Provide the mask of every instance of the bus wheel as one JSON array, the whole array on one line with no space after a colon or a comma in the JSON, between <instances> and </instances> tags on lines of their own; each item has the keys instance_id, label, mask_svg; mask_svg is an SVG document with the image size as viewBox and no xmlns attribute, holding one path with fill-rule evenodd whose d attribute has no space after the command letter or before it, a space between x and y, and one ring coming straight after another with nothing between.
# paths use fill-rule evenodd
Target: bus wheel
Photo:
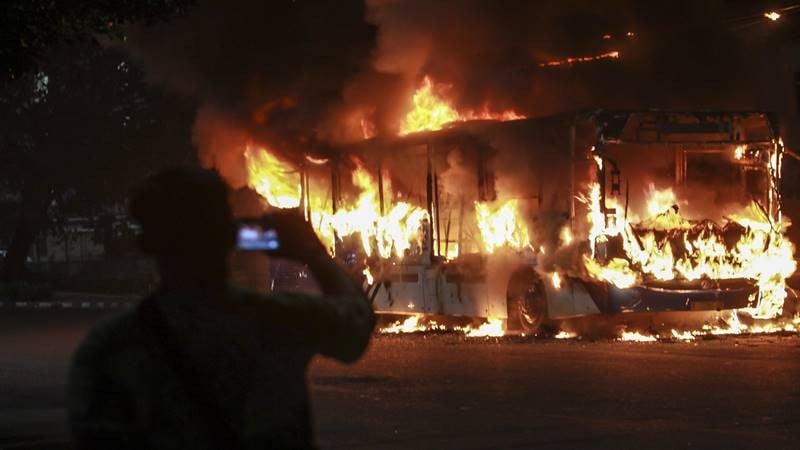
<instances>
[{"instance_id":1,"label":"bus wheel","mask_svg":"<svg viewBox=\"0 0 800 450\"><path fill-rule=\"evenodd\" d=\"M544 288L541 282L534 273L520 273L513 276L509 283L507 302L508 319L507 324L508 330L521 331L531 335L540 331L547 317L547 306Z\"/></svg>"}]
</instances>

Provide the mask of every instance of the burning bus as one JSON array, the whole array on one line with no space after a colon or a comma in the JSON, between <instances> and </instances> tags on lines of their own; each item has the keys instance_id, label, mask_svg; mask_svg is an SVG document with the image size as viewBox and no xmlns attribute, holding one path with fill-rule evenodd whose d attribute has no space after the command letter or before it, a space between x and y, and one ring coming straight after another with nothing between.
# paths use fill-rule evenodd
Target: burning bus
<instances>
[{"instance_id":1,"label":"burning bus","mask_svg":"<svg viewBox=\"0 0 800 450\"><path fill-rule=\"evenodd\" d=\"M512 117L459 121L435 131L411 131L399 137L367 139L352 145L337 156L323 159L309 157L297 170L262 151L247 153L252 184L273 206L300 207L332 253L346 262L360 275L377 313L467 317L506 322L506 328L534 333L554 321L580 316L634 312L746 310L754 317L769 318L780 315L789 295L783 281L794 272L793 246L783 234L790 223L781 213L780 178L783 146L770 115L760 112L595 111L531 119Z\"/></svg>"}]
</instances>

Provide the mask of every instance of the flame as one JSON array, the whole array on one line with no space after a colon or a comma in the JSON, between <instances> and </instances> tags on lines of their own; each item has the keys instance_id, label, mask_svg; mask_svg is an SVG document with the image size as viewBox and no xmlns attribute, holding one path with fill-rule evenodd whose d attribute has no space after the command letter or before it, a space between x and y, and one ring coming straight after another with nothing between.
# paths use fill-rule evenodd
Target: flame
<instances>
[{"instance_id":1,"label":"flame","mask_svg":"<svg viewBox=\"0 0 800 450\"><path fill-rule=\"evenodd\" d=\"M530 246L527 226L520 216L518 200L513 199L503 202L475 202L476 219L486 253L494 253L496 249L504 247L520 250Z\"/></svg>"},{"instance_id":2,"label":"flame","mask_svg":"<svg viewBox=\"0 0 800 450\"><path fill-rule=\"evenodd\" d=\"M454 122L459 120L459 116L456 110L433 92L433 83L429 76L425 76L421 87L417 90L413 96L413 108L406 116L401 127L401 134L407 134L427 130L438 130L448 123Z\"/></svg>"},{"instance_id":3,"label":"flame","mask_svg":"<svg viewBox=\"0 0 800 450\"><path fill-rule=\"evenodd\" d=\"M676 340L683 341L691 341L695 340L695 335L688 331L686 331L680 332L672 328L671 333L672 337Z\"/></svg>"},{"instance_id":4,"label":"flame","mask_svg":"<svg viewBox=\"0 0 800 450\"><path fill-rule=\"evenodd\" d=\"M643 334L637 331L623 331L618 340L622 341L637 342L657 342L658 338L648 334Z\"/></svg>"},{"instance_id":5,"label":"flame","mask_svg":"<svg viewBox=\"0 0 800 450\"><path fill-rule=\"evenodd\" d=\"M599 170L602 170L603 168L603 159L598 155L593 153L593 158ZM594 147L592 147L592 152L594 152Z\"/></svg>"},{"instance_id":6,"label":"flame","mask_svg":"<svg viewBox=\"0 0 800 450\"><path fill-rule=\"evenodd\" d=\"M415 245L421 246L423 221L427 220L427 211L409 203L400 201L385 205L387 212L381 215L377 181L357 160L356 168L352 173L352 182L359 192L352 202L343 204L335 214L326 209L327 199L316 195L309 198L311 223L320 238L333 253L335 237L344 238L351 236L358 236L365 254L369 256L376 252L381 258L402 257ZM292 166L264 149L255 152L248 148L245 153L250 185L273 206L281 208L297 207L300 203L301 187ZM392 198L391 187L385 181L384 198Z\"/></svg>"},{"instance_id":7,"label":"flame","mask_svg":"<svg viewBox=\"0 0 800 450\"><path fill-rule=\"evenodd\" d=\"M352 174L352 184L361 191L352 204L343 206L333 214L317 209L311 211L312 222L325 242L333 242L334 236L345 237L358 234L365 255L370 256L376 251L381 258L402 257L415 244L420 245L423 221L427 220L427 211L405 202L394 203L385 214L381 216L377 181L359 162ZM391 190L389 186L384 186L385 198L391 198Z\"/></svg>"},{"instance_id":8,"label":"flame","mask_svg":"<svg viewBox=\"0 0 800 450\"><path fill-rule=\"evenodd\" d=\"M777 21L778 20L782 17L781 14L776 11L769 11L764 13L764 17L765 17L773 21Z\"/></svg>"},{"instance_id":9,"label":"flame","mask_svg":"<svg viewBox=\"0 0 800 450\"><path fill-rule=\"evenodd\" d=\"M561 278L558 272L554 272L550 275L552 286L556 289L560 289L562 283Z\"/></svg>"},{"instance_id":10,"label":"flame","mask_svg":"<svg viewBox=\"0 0 800 450\"><path fill-rule=\"evenodd\" d=\"M365 275L366 279L368 285L371 286L374 284L374 278L370 270L370 266L367 266L362 272L363 275Z\"/></svg>"},{"instance_id":11,"label":"flame","mask_svg":"<svg viewBox=\"0 0 800 450\"><path fill-rule=\"evenodd\" d=\"M616 338L620 341L635 342L679 341L689 342L705 337L736 335L787 333L800 333L800 315L790 320L774 321L759 324L747 325L741 322L735 310L724 317L720 317L720 323L715 325L705 324L702 328L693 330L683 330L671 329L667 332L658 332L653 334L641 331L624 331ZM379 329L381 334L421 333L428 332L448 332L462 333L467 337L500 337L505 335L502 319L490 318L476 328L472 326L447 326L430 319L423 315L416 314ZM576 333L562 330L553 337L557 339L574 339L580 336Z\"/></svg>"},{"instance_id":12,"label":"flame","mask_svg":"<svg viewBox=\"0 0 800 450\"><path fill-rule=\"evenodd\" d=\"M559 237L560 239L560 244L563 246L567 246L572 243L574 238L571 229L566 225L561 228Z\"/></svg>"},{"instance_id":13,"label":"flame","mask_svg":"<svg viewBox=\"0 0 800 450\"><path fill-rule=\"evenodd\" d=\"M411 333L431 331L439 331L444 330L447 328L434 321L424 321L422 316L418 315L412 315L402 321L398 321L386 327L379 329L380 333L389 334Z\"/></svg>"},{"instance_id":14,"label":"flame","mask_svg":"<svg viewBox=\"0 0 800 450\"><path fill-rule=\"evenodd\" d=\"M689 281L701 279L750 279L758 284L759 292L752 300L756 305L747 311L756 318L771 318L780 314L786 294L785 281L796 269L793 244L782 234L789 222L776 224L754 203L735 214L729 215L729 220L745 228L735 245L729 246L721 236L720 228L710 224L696 226L680 216L675 208L670 207L659 213L665 206L676 201L672 190L652 191L647 208L651 216L638 223L648 232L635 231L634 225L625 218L618 207L608 218L601 212L599 184L592 183L588 196L581 198L589 205L590 241L591 255L584 255L584 265L588 273L597 279L609 282L620 288L630 287L646 278L662 280L684 279ZM606 242L613 237L621 238L625 253L624 257L616 257L603 264L595 259L597 245ZM668 230L669 234L659 238L653 230ZM681 255L677 256L673 251L677 241Z\"/></svg>"},{"instance_id":15,"label":"flame","mask_svg":"<svg viewBox=\"0 0 800 450\"><path fill-rule=\"evenodd\" d=\"M264 149L254 150L248 146L244 152L250 184L253 189L268 201L270 205L280 208L295 208L299 206L301 195L301 187L298 175L291 165Z\"/></svg>"},{"instance_id":16,"label":"flame","mask_svg":"<svg viewBox=\"0 0 800 450\"><path fill-rule=\"evenodd\" d=\"M463 330L468 337L499 337L504 336L505 333L503 320L495 318L488 318L486 322L482 324L477 328L466 327Z\"/></svg>"},{"instance_id":17,"label":"flame","mask_svg":"<svg viewBox=\"0 0 800 450\"><path fill-rule=\"evenodd\" d=\"M380 333L387 334L415 333L435 331L450 331L462 333L469 337L500 337L505 335L503 319L489 318L482 324L475 328L471 326L454 326L449 328L442 324L440 324L421 315L413 315L401 321L399 320L379 330Z\"/></svg>"},{"instance_id":18,"label":"flame","mask_svg":"<svg viewBox=\"0 0 800 450\"><path fill-rule=\"evenodd\" d=\"M570 66L576 63L580 63L591 62L606 59L620 59L620 51L612 51L592 56L578 57L570 57L548 61L539 64L540 67L547 67Z\"/></svg>"},{"instance_id":19,"label":"flame","mask_svg":"<svg viewBox=\"0 0 800 450\"><path fill-rule=\"evenodd\" d=\"M691 227L691 223L680 216L677 198L671 188L660 190L656 190L652 184L649 187L650 194L646 206L648 217L642 224L644 228L662 231L676 229L687 229Z\"/></svg>"},{"instance_id":20,"label":"flame","mask_svg":"<svg viewBox=\"0 0 800 450\"><path fill-rule=\"evenodd\" d=\"M662 191L654 190L651 184L651 195L647 202L647 211L651 217L661 214L670 209L678 203L675 195L671 188Z\"/></svg>"},{"instance_id":21,"label":"flame","mask_svg":"<svg viewBox=\"0 0 800 450\"><path fill-rule=\"evenodd\" d=\"M744 158L746 150L745 146L741 145L735 147L734 152L734 157L736 160L740 160Z\"/></svg>"},{"instance_id":22,"label":"flame","mask_svg":"<svg viewBox=\"0 0 800 450\"><path fill-rule=\"evenodd\" d=\"M597 279L609 282L620 288L630 288L639 281L638 274L634 272L627 260L620 258L613 258L607 264L603 265L585 255L584 260L585 266L588 272Z\"/></svg>"},{"instance_id":23,"label":"flame","mask_svg":"<svg viewBox=\"0 0 800 450\"><path fill-rule=\"evenodd\" d=\"M691 281L701 279L750 279L757 283L760 292L750 301L756 305L747 310L755 318L774 318L780 314L786 297L785 281L796 269L793 244L783 235L790 222L783 219L779 210L774 220L754 202L736 213L729 215L728 220L742 226L745 230L734 245L727 245L718 226L707 223L697 226L680 216L677 206L678 202L672 189L656 190L651 186L647 209L648 217L638 224L639 232L635 231L634 218L626 218L622 208L617 207L613 199L606 199L606 211L602 211L600 185L595 182L590 185L588 195L578 198L588 205L590 255L584 255L584 266L591 277L611 283L620 288L630 287L648 277L663 280L683 279ZM625 257L615 257L603 264L596 260L597 246L615 237L621 238ZM777 143L769 158L768 166L771 173L779 173L781 162ZM593 153L598 169L602 169L602 158ZM776 190L774 175L770 180L770 194ZM673 250L676 243L681 256L676 256ZM668 231L661 237L657 237L655 231Z\"/></svg>"},{"instance_id":24,"label":"flame","mask_svg":"<svg viewBox=\"0 0 800 450\"><path fill-rule=\"evenodd\" d=\"M644 342L654 342L658 340L674 340L688 342L695 341L699 337L756 334L789 333L800 333L800 315L790 320L771 321L759 324L747 325L741 322L737 312L733 311L717 325L705 324L701 329L680 331L672 328L667 335L657 333L653 335L635 331L624 331L617 340Z\"/></svg>"},{"instance_id":25,"label":"flame","mask_svg":"<svg viewBox=\"0 0 800 450\"><path fill-rule=\"evenodd\" d=\"M508 110L498 113L490 111L487 104L480 111L468 110L460 113L449 103L434 91L434 83L429 76L425 76L421 85L413 95L412 102L413 107L406 115L399 130L401 135L430 130L439 130L449 123L473 120L498 120L505 121L526 118L519 114L512 110Z\"/></svg>"}]
</instances>

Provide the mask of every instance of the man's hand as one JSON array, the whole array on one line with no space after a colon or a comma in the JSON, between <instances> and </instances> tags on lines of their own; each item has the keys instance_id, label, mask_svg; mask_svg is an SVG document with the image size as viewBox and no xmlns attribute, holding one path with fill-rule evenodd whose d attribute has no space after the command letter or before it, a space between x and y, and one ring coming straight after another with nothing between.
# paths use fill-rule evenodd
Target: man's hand
<instances>
[{"instance_id":1,"label":"man's hand","mask_svg":"<svg viewBox=\"0 0 800 450\"><path fill-rule=\"evenodd\" d=\"M311 226L296 209L277 210L264 216L265 226L274 229L277 233L279 248L268 253L273 256L295 260L304 263L309 263L321 257L327 257L328 253Z\"/></svg>"},{"instance_id":2,"label":"man's hand","mask_svg":"<svg viewBox=\"0 0 800 450\"><path fill-rule=\"evenodd\" d=\"M366 298L362 289L327 252L315 233L312 227L297 210L290 210L286 209L267 214L261 220L263 227L276 230L279 245L279 249L267 252L271 256L292 259L307 265L311 270L323 292L329 295L354 295L362 298L366 302Z\"/></svg>"}]
</instances>

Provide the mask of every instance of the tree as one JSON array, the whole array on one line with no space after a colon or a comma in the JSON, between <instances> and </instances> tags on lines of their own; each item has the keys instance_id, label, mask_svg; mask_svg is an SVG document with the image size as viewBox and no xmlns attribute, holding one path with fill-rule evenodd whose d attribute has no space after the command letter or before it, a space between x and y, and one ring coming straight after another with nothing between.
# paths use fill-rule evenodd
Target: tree
<instances>
[{"instance_id":1,"label":"tree","mask_svg":"<svg viewBox=\"0 0 800 450\"><path fill-rule=\"evenodd\" d=\"M60 45L93 40L95 35L119 36L120 25L135 22L152 23L161 20L165 20L184 12L193 4L195 0L119 0L112 2L105 0L82 0L78 2L67 0L4 0L3 5L3 12L0 16L0 84L4 84L39 68L45 61L44 55L51 49Z\"/></svg>"},{"instance_id":2,"label":"tree","mask_svg":"<svg viewBox=\"0 0 800 450\"><path fill-rule=\"evenodd\" d=\"M95 216L106 206L120 203L132 187L147 173L171 163L194 161L194 152L189 139L196 106L186 99L169 95L146 84L141 70L131 64L119 51L89 44L51 51L41 71L31 72L6 85L0 94L0 175L20 199L16 213L13 235L3 266L3 278L13 280L26 277L25 260L37 234L57 214L67 212Z\"/></svg>"}]
</instances>

